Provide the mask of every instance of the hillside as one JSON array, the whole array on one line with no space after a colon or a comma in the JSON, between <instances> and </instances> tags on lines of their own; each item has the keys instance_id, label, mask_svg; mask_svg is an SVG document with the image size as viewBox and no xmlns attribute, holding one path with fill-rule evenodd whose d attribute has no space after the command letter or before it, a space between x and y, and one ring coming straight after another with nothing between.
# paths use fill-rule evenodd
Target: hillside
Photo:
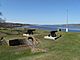
<instances>
[{"instance_id":1,"label":"hillside","mask_svg":"<svg viewBox=\"0 0 80 60\"><path fill-rule=\"evenodd\" d=\"M15 47L5 46L0 46L0 60L80 60L80 33L74 33L68 32L70 33L60 32L61 35L62 33L62 37L54 41L52 40L44 39L43 37L49 33L48 31L41 30L36 30L34 33L39 35L34 36L40 40L40 44L36 47L40 48L47 49L47 52L45 53L40 52L38 53L32 53L31 54L30 49L23 47L18 47L20 46ZM17 29L19 30L13 29L13 31L11 31L16 33L14 34L10 33L11 30L7 29L6 31L4 30L0 30L0 32L3 31L1 32L6 32L10 34L6 34L5 39L13 38L17 37L21 37L21 35L23 32L18 33L20 34L15 34L20 31L25 31L22 29Z\"/></svg>"}]
</instances>

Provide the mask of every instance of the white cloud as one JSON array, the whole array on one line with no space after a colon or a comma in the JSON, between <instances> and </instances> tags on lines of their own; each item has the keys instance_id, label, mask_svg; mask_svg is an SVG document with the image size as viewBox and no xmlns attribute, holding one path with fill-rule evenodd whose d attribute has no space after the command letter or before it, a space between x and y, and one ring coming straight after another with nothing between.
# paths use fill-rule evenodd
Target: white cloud
<instances>
[{"instance_id":1,"label":"white cloud","mask_svg":"<svg viewBox=\"0 0 80 60\"><path fill-rule=\"evenodd\" d=\"M8 20L5 22L17 23L24 23L24 21L20 20Z\"/></svg>"}]
</instances>

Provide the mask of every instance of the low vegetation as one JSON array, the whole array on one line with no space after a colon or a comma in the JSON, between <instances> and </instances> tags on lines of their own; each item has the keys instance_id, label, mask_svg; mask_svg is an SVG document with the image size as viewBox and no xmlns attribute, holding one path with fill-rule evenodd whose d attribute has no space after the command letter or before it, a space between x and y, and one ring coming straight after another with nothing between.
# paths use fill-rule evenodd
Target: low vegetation
<instances>
[{"instance_id":1,"label":"low vegetation","mask_svg":"<svg viewBox=\"0 0 80 60\"><path fill-rule=\"evenodd\" d=\"M45 49L48 51L45 53L40 52L36 53L32 53L28 47L23 47L19 46L13 47L5 45L0 45L0 60L80 60L80 33L74 33L70 32L68 33L64 32L60 32L60 34L63 34L61 35L63 36L58 39L54 41L52 40L44 39L43 37L49 33L49 31L39 30L37 30L33 33L35 33L35 37L39 39L40 40L40 44L36 47L40 48ZM0 30L0 37L3 37L1 36L5 37L5 41L6 40L17 37L20 38L18 37L22 37L22 35L25 31L26 32L27 29L17 28L19 29L14 28L12 29L8 28L4 29L5 28L1 29Z\"/></svg>"}]
</instances>

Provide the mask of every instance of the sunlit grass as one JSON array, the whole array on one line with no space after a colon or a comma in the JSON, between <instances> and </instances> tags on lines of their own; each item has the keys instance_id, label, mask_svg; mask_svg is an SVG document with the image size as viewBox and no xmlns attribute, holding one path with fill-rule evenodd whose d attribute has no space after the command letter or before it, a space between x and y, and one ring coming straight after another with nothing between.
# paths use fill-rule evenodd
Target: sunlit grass
<instances>
[{"instance_id":1,"label":"sunlit grass","mask_svg":"<svg viewBox=\"0 0 80 60\"><path fill-rule=\"evenodd\" d=\"M39 38L40 44L36 47L45 49L48 51L45 53L40 53L42 52L38 53L31 53L30 49L25 47L16 47L4 46L0 46L0 60L80 60L80 33L74 33L68 32L70 33L61 32L62 35L63 36L58 39L54 41L52 40L44 39L43 37L49 33L48 31L38 30L37 29L34 33L39 35L35 35L36 38L37 36L38 40ZM17 37L21 37L22 32L20 35L6 35L6 39L9 39Z\"/></svg>"}]
</instances>

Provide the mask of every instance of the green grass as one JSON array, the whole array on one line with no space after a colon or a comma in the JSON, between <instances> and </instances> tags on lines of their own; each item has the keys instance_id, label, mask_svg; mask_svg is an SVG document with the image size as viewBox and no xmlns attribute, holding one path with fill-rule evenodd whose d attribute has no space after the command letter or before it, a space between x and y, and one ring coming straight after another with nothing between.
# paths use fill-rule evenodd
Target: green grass
<instances>
[{"instance_id":1,"label":"green grass","mask_svg":"<svg viewBox=\"0 0 80 60\"><path fill-rule=\"evenodd\" d=\"M33 33L37 34L39 34L34 36L36 37L40 40L40 44L36 47L45 49L48 51L45 53L40 53L42 52L38 53L31 53L30 49L29 48L21 47L16 47L4 46L0 46L0 60L80 60L80 33L74 33L68 32L70 33L60 32L62 35L62 37L54 41L52 40L44 39L43 37L49 33L48 31L37 30ZM19 35L6 35L6 37L7 39L15 37L19 37Z\"/></svg>"}]
</instances>

